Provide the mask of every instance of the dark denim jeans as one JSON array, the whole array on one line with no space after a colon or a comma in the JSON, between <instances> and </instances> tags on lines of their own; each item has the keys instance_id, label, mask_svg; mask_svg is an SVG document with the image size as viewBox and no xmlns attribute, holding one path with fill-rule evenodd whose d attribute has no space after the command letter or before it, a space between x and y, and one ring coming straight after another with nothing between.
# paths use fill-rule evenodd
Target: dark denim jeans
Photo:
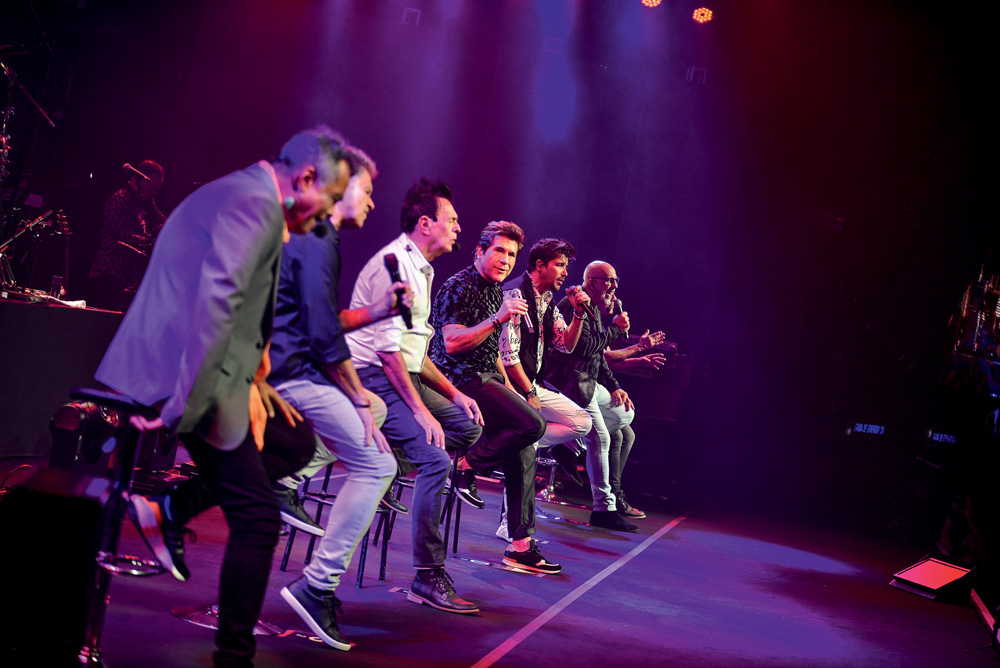
<instances>
[{"instance_id":1,"label":"dark denim jeans","mask_svg":"<svg viewBox=\"0 0 1000 668\"><path fill-rule=\"evenodd\" d=\"M387 415L381 430L393 446L403 451L405 459L419 469L410 506L413 517L412 526L413 562L416 568L436 568L445 566L446 551L439 528L444 490L451 464L448 453L428 443L424 430L416 420L412 412L392 385L381 367L371 366L356 370L365 388L381 397L386 404ZM474 444L483 430L465 415L464 411L424 384L418 374L411 374L410 379L424 404L441 425L445 435L446 447L453 449L465 448Z\"/></svg>"}]
</instances>

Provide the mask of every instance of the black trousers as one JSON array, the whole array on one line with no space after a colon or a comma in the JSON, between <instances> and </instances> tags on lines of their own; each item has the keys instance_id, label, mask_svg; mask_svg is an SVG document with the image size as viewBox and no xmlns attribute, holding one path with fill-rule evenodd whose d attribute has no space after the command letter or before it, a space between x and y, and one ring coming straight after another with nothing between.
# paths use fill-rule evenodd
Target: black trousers
<instances>
[{"instance_id":1,"label":"black trousers","mask_svg":"<svg viewBox=\"0 0 1000 668\"><path fill-rule=\"evenodd\" d=\"M304 423L292 429L280 414L266 424L264 453L259 452L250 433L240 446L231 452L223 452L193 434L182 434L181 439L197 466L198 475L170 492L169 513L171 521L184 524L199 513L217 504L222 508L230 533L221 571L219 598L219 629L216 635L215 665L223 668L251 666L255 650L253 628L258 618L267 588L273 554L281 524L276 496L271 486L272 482L299 469L309 461L316 446L312 430Z\"/></svg>"},{"instance_id":2,"label":"black trousers","mask_svg":"<svg viewBox=\"0 0 1000 668\"><path fill-rule=\"evenodd\" d=\"M505 477L505 489L508 513L508 532L511 539L522 539L534 534L535 501L535 450L533 446L544 434L546 426L544 418L523 399L505 386L499 374L482 374L478 380L462 385L459 389L477 402L485 420L484 439L466 455L466 462L479 473L487 473L500 467Z\"/></svg>"}]
</instances>

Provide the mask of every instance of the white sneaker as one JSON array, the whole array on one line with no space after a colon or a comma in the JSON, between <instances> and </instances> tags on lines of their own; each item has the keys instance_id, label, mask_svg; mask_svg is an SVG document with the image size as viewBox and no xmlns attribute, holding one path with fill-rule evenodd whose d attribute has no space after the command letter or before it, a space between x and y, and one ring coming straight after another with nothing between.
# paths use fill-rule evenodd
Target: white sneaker
<instances>
[{"instance_id":1,"label":"white sneaker","mask_svg":"<svg viewBox=\"0 0 1000 668\"><path fill-rule=\"evenodd\" d=\"M499 526L497 530L495 535L499 538L509 543L512 541L508 534L508 527L506 522L502 522Z\"/></svg>"}]
</instances>

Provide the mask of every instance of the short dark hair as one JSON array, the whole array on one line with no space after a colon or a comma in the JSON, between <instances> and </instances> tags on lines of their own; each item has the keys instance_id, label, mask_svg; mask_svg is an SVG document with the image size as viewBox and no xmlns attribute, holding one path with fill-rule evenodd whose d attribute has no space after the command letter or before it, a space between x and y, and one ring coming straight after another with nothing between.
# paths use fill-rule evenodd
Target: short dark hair
<instances>
[{"instance_id":1,"label":"short dark hair","mask_svg":"<svg viewBox=\"0 0 1000 668\"><path fill-rule=\"evenodd\" d=\"M547 264L553 260L560 256L565 256L568 261L572 260L575 253L575 248L569 242L562 239L550 238L543 238L534 244L529 251L528 262L528 272L532 271L536 269L537 261L541 260L543 264Z\"/></svg>"},{"instance_id":2,"label":"short dark hair","mask_svg":"<svg viewBox=\"0 0 1000 668\"><path fill-rule=\"evenodd\" d=\"M502 236L516 241L518 245L518 253L522 249L525 238L524 231L517 225L508 221L492 221L482 231L477 247L484 253L494 243L496 236Z\"/></svg>"},{"instance_id":3,"label":"short dark hair","mask_svg":"<svg viewBox=\"0 0 1000 668\"><path fill-rule=\"evenodd\" d=\"M378 174L376 165L372 158L364 151L352 145L347 145L345 148L345 158L350 166L351 175L357 174L363 168L368 171L372 179L376 178Z\"/></svg>"},{"instance_id":4,"label":"short dark hair","mask_svg":"<svg viewBox=\"0 0 1000 668\"><path fill-rule=\"evenodd\" d=\"M430 181L425 178L421 178L413 183L404 198L401 213L401 225L403 233L409 233L413 231L421 217L426 216L432 219L437 219L439 205L438 198L453 201L453 195L450 187L440 181Z\"/></svg>"},{"instance_id":5,"label":"short dark hair","mask_svg":"<svg viewBox=\"0 0 1000 668\"><path fill-rule=\"evenodd\" d=\"M162 166L156 162L151 160L143 160L136 168L137 170L151 179L155 176L158 176L161 182L164 180L164 170Z\"/></svg>"}]
</instances>

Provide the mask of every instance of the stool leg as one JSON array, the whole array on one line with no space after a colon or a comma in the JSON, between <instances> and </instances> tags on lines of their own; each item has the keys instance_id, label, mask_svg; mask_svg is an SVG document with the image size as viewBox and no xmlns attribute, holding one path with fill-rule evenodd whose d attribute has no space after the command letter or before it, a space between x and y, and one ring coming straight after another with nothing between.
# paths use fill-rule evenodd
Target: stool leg
<instances>
[{"instance_id":1,"label":"stool leg","mask_svg":"<svg viewBox=\"0 0 1000 668\"><path fill-rule=\"evenodd\" d=\"M127 427L116 436L120 442L116 467L116 476L107 510L103 517L100 546L98 560L115 558L125 516L126 496L130 489L137 457L141 449L142 434ZM99 563L89 606L90 611L84 637L84 643L80 649L80 664L87 666L104 666L101 655L101 646L104 622L109 601L109 592L112 573ZM123 423L128 424L126 415Z\"/></svg>"},{"instance_id":2,"label":"stool leg","mask_svg":"<svg viewBox=\"0 0 1000 668\"><path fill-rule=\"evenodd\" d=\"M361 541L361 552L359 558L358 572L356 584L356 588L362 588L362 584L364 573L370 535L370 525L369 528L366 532Z\"/></svg>"}]
</instances>

